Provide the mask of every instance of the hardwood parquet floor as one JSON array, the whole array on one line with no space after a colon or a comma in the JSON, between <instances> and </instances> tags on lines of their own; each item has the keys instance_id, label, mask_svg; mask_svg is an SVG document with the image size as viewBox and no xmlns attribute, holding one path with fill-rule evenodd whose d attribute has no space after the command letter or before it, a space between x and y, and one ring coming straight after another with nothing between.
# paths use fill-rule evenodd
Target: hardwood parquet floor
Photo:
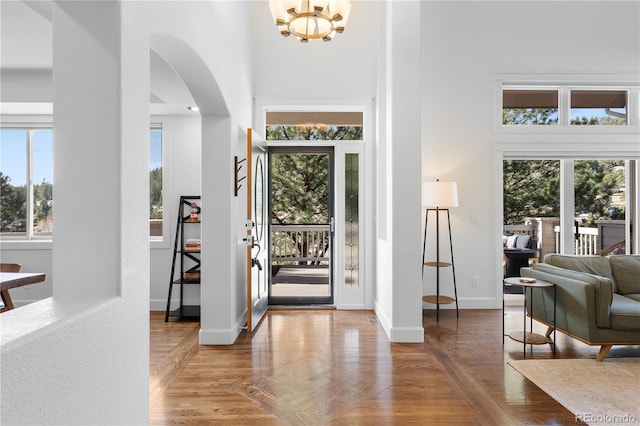
<instances>
[{"instance_id":1,"label":"hardwood parquet floor","mask_svg":"<svg viewBox=\"0 0 640 426\"><path fill-rule=\"evenodd\" d=\"M502 346L502 310L462 310L458 320L452 310L441 311L439 323L435 321L435 311L424 311L425 342L421 344L390 343L372 311L297 310L270 310L254 335L242 333L233 346L198 346L198 322L164 322L163 313L151 312L150 397L150 423L157 425L187 424L268 425L517 425L526 424L551 425L579 424L570 412L506 364L509 359L523 359L522 344L507 338ZM527 351L527 358L594 358L599 348L590 347L558 333L556 355L549 345L534 346L532 352ZM507 308L507 330L522 328L522 308ZM609 356L639 356L637 348L614 348Z\"/></svg>"}]
</instances>

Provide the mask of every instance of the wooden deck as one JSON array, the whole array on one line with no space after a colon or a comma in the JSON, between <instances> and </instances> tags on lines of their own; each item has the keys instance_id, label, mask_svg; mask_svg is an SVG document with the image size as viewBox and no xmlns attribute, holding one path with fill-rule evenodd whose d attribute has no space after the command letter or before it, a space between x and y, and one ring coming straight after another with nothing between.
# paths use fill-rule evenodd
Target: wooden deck
<instances>
[{"instance_id":1,"label":"wooden deck","mask_svg":"<svg viewBox=\"0 0 640 426\"><path fill-rule=\"evenodd\" d=\"M271 310L253 336L244 333L231 346L198 346L199 322L164 322L162 313L151 313L151 342L150 423L155 425L178 424L288 425L317 424L355 425L432 424L462 425L579 424L570 412L506 364L508 359L522 359L522 345L507 338L503 347L502 310L463 310L457 320L454 310L440 310L440 322L435 322L435 311L424 311L425 342L421 344L391 344L372 311L301 310ZM548 345L533 347L532 358L595 358L597 350L558 333L558 349L555 356ZM507 330L522 327L522 306L507 306ZM640 356L637 348L614 347L610 356L635 356Z\"/></svg>"},{"instance_id":2,"label":"wooden deck","mask_svg":"<svg viewBox=\"0 0 640 426\"><path fill-rule=\"evenodd\" d=\"M272 276L271 296L326 296L330 295L330 288L328 283L329 277L329 269L327 265L294 265L278 267L276 274Z\"/></svg>"}]
</instances>

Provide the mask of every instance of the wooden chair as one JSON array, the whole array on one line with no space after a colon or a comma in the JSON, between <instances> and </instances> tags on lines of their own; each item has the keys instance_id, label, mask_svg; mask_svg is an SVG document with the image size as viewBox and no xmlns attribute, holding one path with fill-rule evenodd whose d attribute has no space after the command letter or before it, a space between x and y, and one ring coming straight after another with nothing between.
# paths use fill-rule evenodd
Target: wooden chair
<instances>
[{"instance_id":1,"label":"wooden chair","mask_svg":"<svg viewBox=\"0 0 640 426\"><path fill-rule=\"evenodd\" d=\"M0 313L13 309L14 309L14 306L10 296L8 290L0 290L0 296L2 300L3 304L2 308L0 309ZM19 272L21 268L21 264L15 263L0 263L0 272Z\"/></svg>"}]
</instances>

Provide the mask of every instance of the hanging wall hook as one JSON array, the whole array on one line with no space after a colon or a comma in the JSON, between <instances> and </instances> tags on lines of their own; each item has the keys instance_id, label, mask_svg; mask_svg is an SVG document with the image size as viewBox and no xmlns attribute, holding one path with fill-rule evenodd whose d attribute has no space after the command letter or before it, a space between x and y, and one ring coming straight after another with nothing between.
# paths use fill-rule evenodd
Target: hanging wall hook
<instances>
[{"instance_id":1,"label":"hanging wall hook","mask_svg":"<svg viewBox=\"0 0 640 426\"><path fill-rule=\"evenodd\" d=\"M240 160L239 161L238 156L234 156L234 196L238 196L238 192L242 185L239 183L243 180L246 179L246 173L243 177L239 177L239 173L242 167L242 163L246 161L246 158Z\"/></svg>"}]
</instances>

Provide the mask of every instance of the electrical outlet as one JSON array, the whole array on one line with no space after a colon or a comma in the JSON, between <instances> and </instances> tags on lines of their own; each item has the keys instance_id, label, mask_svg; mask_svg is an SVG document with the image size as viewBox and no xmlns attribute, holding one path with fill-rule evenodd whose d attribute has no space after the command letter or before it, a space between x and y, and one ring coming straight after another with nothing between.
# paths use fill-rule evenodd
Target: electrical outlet
<instances>
[{"instance_id":1,"label":"electrical outlet","mask_svg":"<svg viewBox=\"0 0 640 426\"><path fill-rule=\"evenodd\" d=\"M479 278L477 277L472 277L471 284L472 287L479 287Z\"/></svg>"}]
</instances>

